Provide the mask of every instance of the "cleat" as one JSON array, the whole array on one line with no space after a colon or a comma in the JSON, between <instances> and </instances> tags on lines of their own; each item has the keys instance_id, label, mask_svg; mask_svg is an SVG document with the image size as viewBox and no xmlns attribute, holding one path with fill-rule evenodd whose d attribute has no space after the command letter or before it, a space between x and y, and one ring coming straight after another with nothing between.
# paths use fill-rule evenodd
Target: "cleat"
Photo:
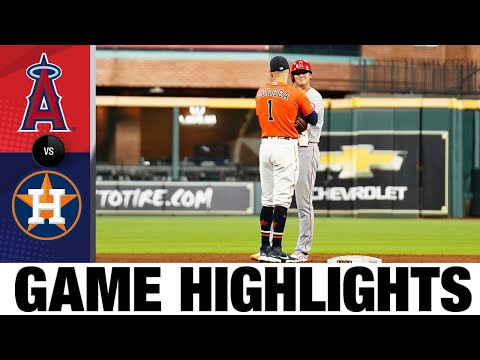
<instances>
[{"instance_id":1,"label":"cleat","mask_svg":"<svg viewBox=\"0 0 480 360\"><path fill-rule=\"evenodd\" d=\"M267 262L269 261L264 261L268 258L270 253L271 253L272 248L269 246L261 246L259 253L258 262Z\"/></svg>"},{"instance_id":2,"label":"cleat","mask_svg":"<svg viewBox=\"0 0 480 360\"><path fill-rule=\"evenodd\" d=\"M298 262L305 263L303 262L308 262L308 258L309 254L304 252L299 251L295 251L294 253L290 255L293 259L294 258L298 260Z\"/></svg>"},{"instance_id":3,"label":"cleat","mask_svg":"<svg viewBox=\"0 0 480 360\"><path fill-rule=\"evenodd\" d=\"M260 262L279 263L296 263L299 261L298 260L282 252L282 248L280 247L274 247L276 248L271 248L271 251L265 256L260 256L258 261Z\"/></svg>"}]
</instances>

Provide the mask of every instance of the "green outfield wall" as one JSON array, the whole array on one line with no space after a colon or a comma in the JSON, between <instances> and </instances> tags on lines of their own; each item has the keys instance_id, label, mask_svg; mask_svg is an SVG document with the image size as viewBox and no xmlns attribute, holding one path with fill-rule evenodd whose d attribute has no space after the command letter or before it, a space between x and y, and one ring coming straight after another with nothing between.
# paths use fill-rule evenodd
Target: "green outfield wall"
<instances>
[{"instance_id":1,"label":"green outfield wall","mask_svg":"<svg viewBox=\"0 0 480 360\"><path fill-rule=\"evenodd\" d=\"M375 200L367 201L361 200L351 201L350 212L360 214L373 214L378 211L386 215L391 207L391 215L437 216L460 217L477 216L478 201L476 172L479 167L479 143L480 135L479 116L480 102L476 100L468 100L429 98L353 98L328 101L326 109L327 114L324 129L325 151L338 151L343 148L364 146L367 150L353 152L356 158L352 159L352 166L359 168L367 166L361 161L370 161L370 174L366 175L358 174L349 181L337 179L335 171L330 176L342 186L380 186L382 190L389 186L408 187L401 202L394 196L388 197L392 202L381 200L383 193ZM381 164L367 154L374 154L378 149L380 155L382 151L397 151L403 164ZM338 205L333 207L333 212L341 212ZM344 138L340 141L334 141L343 134Z\"/></svg>"}]
</instances>

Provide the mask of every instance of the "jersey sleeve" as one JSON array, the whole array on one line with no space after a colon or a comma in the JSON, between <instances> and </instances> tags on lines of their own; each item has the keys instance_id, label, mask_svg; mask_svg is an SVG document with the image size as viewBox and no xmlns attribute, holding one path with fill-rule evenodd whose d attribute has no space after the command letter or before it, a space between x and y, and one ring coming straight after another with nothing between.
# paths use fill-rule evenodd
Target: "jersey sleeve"
<instances>
[{"instance_id":1,"label":"jersey sleeve","mask_svg":"<svg viewBox=\"0 0 480 360\"><path fill-rule=\"evenodd\" d=\"M314 109L310 101L306 95L306 94L299 90L297 93L298 98L299 102L299 109L302 115L307 116L312 113Z\"/></svg>"},{"instance_id":2,"label":"jersey sleeve","mask_svg":"<svg viewBox=\"0 0 480 360\"><path fill-rule=\"evenodd\" d=\"M315 91L311 97L309 97L310 102L313 104L314 108L318 115L318 122L319 124L323 124L324 114L324 104L323 99L321 95L318 91Z\"/></svg>"}]
</instances>

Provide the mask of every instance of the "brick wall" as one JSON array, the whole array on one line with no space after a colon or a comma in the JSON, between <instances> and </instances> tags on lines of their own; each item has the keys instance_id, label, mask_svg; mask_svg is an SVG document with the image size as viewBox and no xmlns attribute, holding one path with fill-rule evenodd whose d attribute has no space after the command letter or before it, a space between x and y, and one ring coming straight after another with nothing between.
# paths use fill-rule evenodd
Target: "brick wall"
<instances>
[{"instance_id":1,"label":"brick wall","mask_svg":"<svg viewBox=\"0 0 480 360\"><path fill-rule=\"evenodd\" d=\"M268 62L254 61L223 61L201 60L166 60L98 59L96 80L97 86L118 86L151 87L155 86L166 87L178 87L245 88L257 88L268 79Z\"/></svg>"},{"instance_id":2,"label":"brick wall","mask_svg":"<svg viewBox=\"0 0 480 360\"><path fill-rule=\"evenodd\" d=\"M97 86L145 87L200 88L235 88L256 89L269 80L269 60L261 61L201 60L145 60L123 59L97 59L96 82ZM315 88L319 90L324 89L343 91L349 91L350 68L349 64L338 64L312 63L314 76L312 81Z\"/></svg>"}]
</instances>

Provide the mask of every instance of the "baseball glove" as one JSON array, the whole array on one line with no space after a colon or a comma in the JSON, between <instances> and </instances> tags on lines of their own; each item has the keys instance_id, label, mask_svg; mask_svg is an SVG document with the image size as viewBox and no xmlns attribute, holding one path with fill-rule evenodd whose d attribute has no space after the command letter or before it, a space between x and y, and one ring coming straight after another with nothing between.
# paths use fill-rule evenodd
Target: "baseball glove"
<instances>
[{"instance_id":1,"label":"baseball glove","mask_svg":"<svg viewBox=\"0 0 480 360\"><path fill-rule=\"evenodd\" d=\"M301 133L307 129L308 125L308 123L304 120L303 116L299 113L298 113L294 124L295 128L299 134L300 133Z\"/></svg>"}]
</instances>

